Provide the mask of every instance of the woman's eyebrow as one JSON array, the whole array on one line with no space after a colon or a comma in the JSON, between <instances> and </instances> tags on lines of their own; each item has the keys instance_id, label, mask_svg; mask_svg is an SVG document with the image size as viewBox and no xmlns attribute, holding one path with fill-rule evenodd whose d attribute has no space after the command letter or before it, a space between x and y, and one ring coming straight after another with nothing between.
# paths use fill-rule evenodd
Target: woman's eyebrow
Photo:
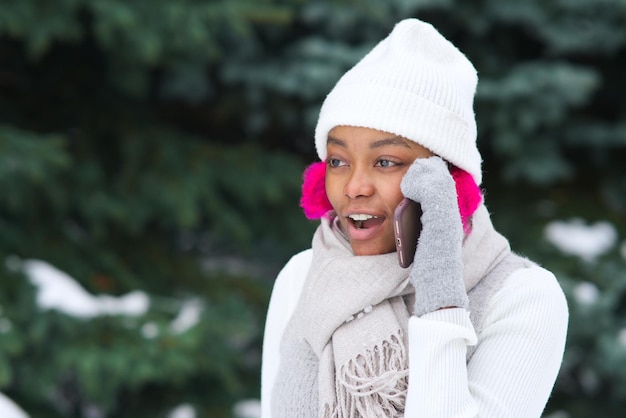
<instances>
[{"instance_id":1,"label":"woman's eyebrow","mask_svg":"<svg viewBox=\"0 0 626 418\"><path fill-rule=\"evenodd\" d=\"M399 146L405 147L410 149L411 147L407 140L397 137L393 137L395 138L390 138L378 140L371 143L369 147L370 149L374 149L390 145Z\"/></svg>"},{"instance_id":2,"label":"woman's eyebrow","mask_svg":"<svg viewBox=\"0 0 626 418\"><path fill-rule=\"evenodd\" d=\"M399 137L395 137L391 138L387 138L379 140L372 142L369 146L370 149L375 149L390 145L395 146L400 146L406 148L411 148L409 141ZM327 140L327 145L336 145L345 148L347 147L346 143L342 140L334 137L329 136Z\"/></svg>"},{"instance_id":3,"label":"woman's eyebrow","mask_svg":"<svg viewBox=\"0 0 626 418\"><path fill-rule=\"evenodd\" d=\"M332 137L329 136L327 139L327 145L329 145L331 144L339 146L345 148L347 147L345 142L339 139Z\"/></svg>"}]
</instances>

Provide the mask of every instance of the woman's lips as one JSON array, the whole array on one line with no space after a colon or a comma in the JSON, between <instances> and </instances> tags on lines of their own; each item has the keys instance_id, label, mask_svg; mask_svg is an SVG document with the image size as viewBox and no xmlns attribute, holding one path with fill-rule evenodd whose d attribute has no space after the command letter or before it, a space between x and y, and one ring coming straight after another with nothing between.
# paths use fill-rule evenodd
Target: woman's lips
<instances>
[{"instance_id":1,"label":"woman's lips","mask_svg":"<svg viewBox=\"0 0 626 418\"><path fill-rule=\"evenodd\" d=\"M347 231L348 237L352 240L360 240L358 241L373 239L380 231L382 226L385 221L386 217L374 217L363 220L358 219L354 220L348 217L347 220Z\"/></svg>"}]
</instances>

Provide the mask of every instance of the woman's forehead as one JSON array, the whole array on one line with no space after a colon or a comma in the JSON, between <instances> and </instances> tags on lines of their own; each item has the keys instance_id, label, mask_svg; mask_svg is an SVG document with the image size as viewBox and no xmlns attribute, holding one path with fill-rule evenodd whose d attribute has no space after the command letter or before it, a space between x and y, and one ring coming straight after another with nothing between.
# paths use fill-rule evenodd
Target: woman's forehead
<instances>
[{"instance_id":1,"label":"woman's forehead","mask_svg":"<svg viewBox=\"0 0 626 418\"><path fill-rule=\"evenodd\" d=\"M374 150L386 147L398 147L403 149L417 151L421 153L433 154L428 150L416 142L399 135L388 132L365 127L345 126L335 126L329 133L327 139L327 146L334 146L347 149L350 148L368 150Z\"/></svg>"}]
</instances>

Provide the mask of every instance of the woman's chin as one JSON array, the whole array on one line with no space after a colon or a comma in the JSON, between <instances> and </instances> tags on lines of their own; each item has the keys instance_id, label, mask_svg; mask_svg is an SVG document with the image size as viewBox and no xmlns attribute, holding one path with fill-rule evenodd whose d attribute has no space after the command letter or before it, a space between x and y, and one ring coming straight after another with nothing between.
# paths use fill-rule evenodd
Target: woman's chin
<instances>
[{"instance_id":1,"label":"woman's chin","mask_svg":"<svg viewBox=\"0 0 626 418\"><path fill-rule=\"evenodd\" d=\"M359 256L369 256L387 254L396 251L395 245L391 245L378 242L373 242L354 241L350 242L354 255Z\"/></svg>"}]
</instances>

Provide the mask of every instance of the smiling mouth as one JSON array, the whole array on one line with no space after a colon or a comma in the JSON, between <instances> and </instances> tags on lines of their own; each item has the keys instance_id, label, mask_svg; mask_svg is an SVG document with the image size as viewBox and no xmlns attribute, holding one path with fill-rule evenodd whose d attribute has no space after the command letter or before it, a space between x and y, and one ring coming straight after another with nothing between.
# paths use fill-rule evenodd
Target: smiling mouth
<instances>
[{"instance_id":1,"label":"smiling mouth","mask_svg":"<svg viewBox=\"0 0 626 418\"><path fill-rule=\"evenodd\" d=\"M348 216L348 217L353 223L356 229L361 230L367 229L367 221L371 220L372 219L378 219L378 217L376 216L365 214L353 214Z\"/></svg>"}]
</instances>

